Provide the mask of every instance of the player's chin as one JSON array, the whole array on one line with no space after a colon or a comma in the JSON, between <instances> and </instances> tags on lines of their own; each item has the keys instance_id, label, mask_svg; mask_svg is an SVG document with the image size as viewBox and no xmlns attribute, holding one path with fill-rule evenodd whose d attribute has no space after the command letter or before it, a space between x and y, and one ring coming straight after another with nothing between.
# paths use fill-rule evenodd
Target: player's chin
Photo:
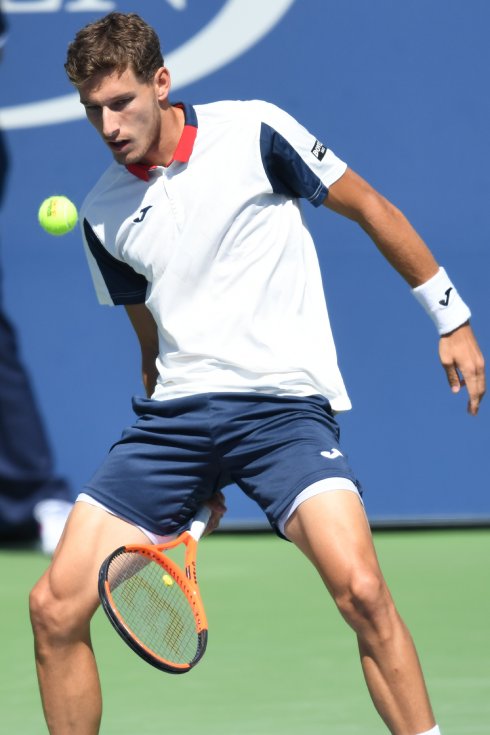
<instances>
[{"instance_id":1,"label":"player's chin","mask_svg":"<svg viewBox=\"0 0 490 735\"><path fill-rule=\"evenodd\" d=\"M112 154L117 163L124 165L129 165L138 162L140 157L128 144L119 147L112 145L109 146Z\"/></svg>"},{"instance_id":2,"label":"player's chin","mask_svg":"<svg viewBox=\"0 0 490 735\"><path fill-rule=\"evenodd\" d=\"M121 165L125 165L126 166L135 162L137 162L132 160L131 156L129 156L123 153L113 151L113 157L116 162Z\"/></svg>"}]
</instances>

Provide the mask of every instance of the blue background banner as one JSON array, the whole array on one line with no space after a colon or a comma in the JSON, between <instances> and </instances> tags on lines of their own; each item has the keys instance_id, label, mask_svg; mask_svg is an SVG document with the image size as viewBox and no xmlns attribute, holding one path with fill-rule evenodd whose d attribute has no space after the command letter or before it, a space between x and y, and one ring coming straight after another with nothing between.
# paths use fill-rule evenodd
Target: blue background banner
<instances>
[{"instance_id":1,"label":"blue background banner","mask_svg":"<svg viewBox=\"0 0 490 735\"><path fill-rule=\"evenodd\" d=\"M490 3L485 0L414 0L408 3L379 0L163 0L134 2L99 0L4 0L10 31L0 74L0 119L10 153L11 168L1 222L2 258L7 309L19 331L23 355L32 377L60 469L70 480L76 493L132 418L130 396L141 391L138 345L123 309L100 307L96 301L77 230L59 239L48 236L37 224L38 205L48 194L64 193L79 206L111 157L86 120L63 70L67 45L80 27L111 10L136 11L157 28L174 82L173 99L199 103L220 99L264 98L285 108L405 212L446 269L474 313L473 326L486 355L490 352L489 303L489 162L490 99L488 91ZM367 509L373 523L490 520L489 483L486 458L490 436L490 406L484 404L476 420L466 415L466 397L451 395L437 357L437 333L406 287L356 225L320 207L303 207L318 249L341 368L355 408L340 418L344 446L363 484ZM262 520L258 510L234 488L230 488L228 523L256 524Z\"/></svg>"}]
</instances>

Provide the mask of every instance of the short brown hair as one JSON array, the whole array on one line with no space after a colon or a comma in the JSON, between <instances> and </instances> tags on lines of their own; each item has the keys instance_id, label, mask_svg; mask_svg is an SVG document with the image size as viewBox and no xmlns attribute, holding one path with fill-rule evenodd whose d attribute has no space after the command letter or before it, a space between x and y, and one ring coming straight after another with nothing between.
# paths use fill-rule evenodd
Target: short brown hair
<instances>
[{"instance_id":1,"label":"short brown hair","mask_svg":"<svg viewBox=\"0 0 490 735\"><path fill-rule=\"evenodd\" d=\"M142 82L150 82L157 69L163 66L164 62L157 33L138 14L113 12L81 29L68 48L65 69L70 80L75 86L79 86L101 72L117 72L122 73L129 67Z\"/></svg>"}]
</instances>

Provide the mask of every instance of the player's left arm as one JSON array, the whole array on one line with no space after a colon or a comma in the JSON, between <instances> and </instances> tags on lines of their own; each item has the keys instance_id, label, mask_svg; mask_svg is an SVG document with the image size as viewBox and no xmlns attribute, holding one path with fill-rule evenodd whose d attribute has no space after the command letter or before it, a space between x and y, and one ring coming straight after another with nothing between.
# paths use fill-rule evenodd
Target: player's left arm
<instances>
[{"instance_id":1,"label":"player's left arm","mask_svg":"<svg viewBox=\"0 0 490 735\"><path fill-rule=\"evenodd\" d=\"M401 211L379 193L351 169L347 169L345 173L331 186L324 203L328 208L358 223L370 237L383 255L413 289L426 283L438 273L439 267L430 250ZM485 391L485 373L483 357L468 320L440 338L439 355L452 391L456 393L465 384L469 394L468 409L470 414L476 415Z\"/></svg>"}]
</instances>

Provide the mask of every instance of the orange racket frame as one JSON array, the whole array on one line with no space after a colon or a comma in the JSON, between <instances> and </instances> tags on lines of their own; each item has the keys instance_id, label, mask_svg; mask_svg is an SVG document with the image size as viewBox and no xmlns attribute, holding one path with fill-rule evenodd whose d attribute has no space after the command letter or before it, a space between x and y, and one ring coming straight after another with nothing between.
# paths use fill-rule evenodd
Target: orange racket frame
<instances>
[{"instance_id":1,"label":"orange racket frame","mask_svg":"<svg viewBox=\"0 0 490 735\"><path fill-rule=\"evenodd\" d=\"M194 518L190 528L177 537L162 544L154 545L144 545L136 544L119 547L106 558L100 567L98 587L101 604L112 625L129 647L149 664L168 673L179 674L188 672L200 661L206 651L208 636L208 623L198 584L196 567L198 542L207 525L211 512L208 507L203 507ZM174 582L181 588L192 611L197 637L196 651L193 659L185 663L179 663L163 657L147 646L132 630L119 611L117 604L113 597L108 579L108 575L112 561L124 553L134 553L156 563L171 576ZM179 546L185 546L184 564L183 568L164 553Z\"/></svg>"}]
</instances>

